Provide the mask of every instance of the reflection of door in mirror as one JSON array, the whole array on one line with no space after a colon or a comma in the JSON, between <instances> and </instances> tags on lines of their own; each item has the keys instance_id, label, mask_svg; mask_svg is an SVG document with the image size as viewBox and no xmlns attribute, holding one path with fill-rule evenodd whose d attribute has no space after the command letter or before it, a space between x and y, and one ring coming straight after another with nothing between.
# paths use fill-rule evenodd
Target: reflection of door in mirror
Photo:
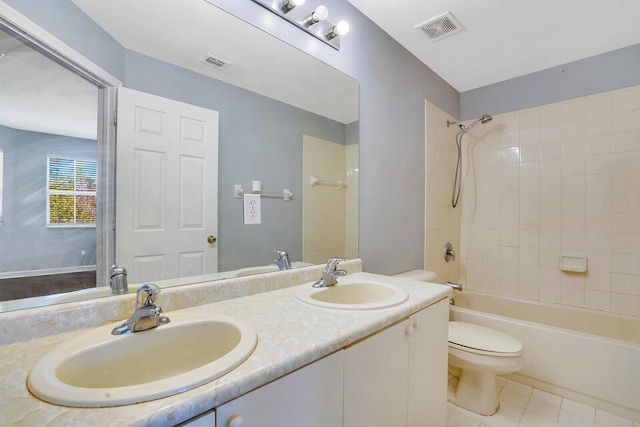
<instances>
[{"instance_id":1,"label":"reflection of door in mirror","mask_svg":"<svg viewBox=\"0 0 640 427\"><path fill-rule=\"evenodd\" d=\"M118 91L117 162L118 168L116 187L118 192L116 239L116 261L127 268L129 282L134 283L205 274L217 272L217 245L208 241L207 236L217 236L218 144L218 112L211 110L120 87Z\"/></svg>"},{"instance_id":2,"label":"reflection of door in mirror","mask_svg":"<svg viewBox=\"0 0 640 427\"><path fill-rule=\"evenodd\" d=\"M96 256L96 186L97 182L96 143L98 88L0 30L0 98L4 107L0 109L0 149L3 154L2 188L3 208L0 231L0 300L8 300L95 286Z\"/></svg>"}]
</instances>

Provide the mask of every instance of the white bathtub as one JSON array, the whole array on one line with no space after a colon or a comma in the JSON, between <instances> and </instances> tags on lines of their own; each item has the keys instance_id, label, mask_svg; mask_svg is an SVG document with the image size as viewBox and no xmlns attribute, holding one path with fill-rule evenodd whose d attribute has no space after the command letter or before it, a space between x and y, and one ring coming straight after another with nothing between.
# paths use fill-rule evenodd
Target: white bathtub
<instances>
[{"instance_id":1,"label":"white bathtub","mask_svg":"<svg viewBox=\"0 0 640 427\"><path fill-rule=\"evenodd\" d=\"M465 290L464 292L454 292L455 306L451 306L450 319L483 325L506 333L520 340L524 346L524 363L520 372L505 376L515 381L589 405L640 422L640 318L626 317L564 306L506 299Z\"/></svg>"}]
</instances>

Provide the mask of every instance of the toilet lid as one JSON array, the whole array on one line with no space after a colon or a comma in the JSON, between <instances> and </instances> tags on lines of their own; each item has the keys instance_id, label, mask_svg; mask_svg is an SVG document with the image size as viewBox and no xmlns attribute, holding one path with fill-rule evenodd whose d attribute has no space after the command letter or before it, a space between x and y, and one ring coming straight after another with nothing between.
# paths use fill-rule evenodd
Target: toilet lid
<instances>
[{"instance_id":1,"label":"toilet lid","mask_svg":"<svg viewBox=\"0 0 640 427\"><path fill-rule=\"evenodd\" d=\"M505 334L495 330L478 325L463 322L449 321L449 343L463 350L498 353L507 353L516 354L522 352L523 346L521 342Z\"/></svg>"}]
</instances>

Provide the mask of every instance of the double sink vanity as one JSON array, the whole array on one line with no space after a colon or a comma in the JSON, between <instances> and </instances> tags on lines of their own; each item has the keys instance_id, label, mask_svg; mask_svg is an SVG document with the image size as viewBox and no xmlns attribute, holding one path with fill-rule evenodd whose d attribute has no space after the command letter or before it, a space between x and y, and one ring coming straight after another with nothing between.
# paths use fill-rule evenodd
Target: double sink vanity
<instances>
[{"instance_id":1,"label":"double sink vanity","mask_svg":"<svg viewBox=\"0 0 640 427\"><path fill-rule=\"evenodd\" d=\"M134 313L135 293L97 300L73 302L33 310L1 314L0 425L68 426L73 425L162 426L180 425L221 427L268 426L409 426L446 424L448 287L361 272L361 260L350 260L339 265L349 273L332 286L314 288L312 284L322 275L323 265L164 289L156 300L167 320L153 329L122 335L111 334L113 328Z\"/></svg>"}]
</instances>

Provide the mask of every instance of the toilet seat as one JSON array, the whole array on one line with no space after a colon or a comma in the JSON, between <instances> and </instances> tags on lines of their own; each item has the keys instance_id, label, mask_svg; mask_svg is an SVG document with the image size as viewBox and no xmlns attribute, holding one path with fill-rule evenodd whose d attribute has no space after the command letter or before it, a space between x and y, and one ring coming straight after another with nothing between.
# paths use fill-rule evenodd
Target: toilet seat
<instances>
[{"instance_id":1,"label":"toilet seat","mask_svg":"<svg viewBox=\"0 0 640 427\"><path fill-rule=\"evenodd\" d=\"M495 330L478 325L463 322L449 321L449 346L459 350L477 354L502 357L515 357L522 354L523 346L521 342L505 334Z\"/></svg>"}]
</instances>

